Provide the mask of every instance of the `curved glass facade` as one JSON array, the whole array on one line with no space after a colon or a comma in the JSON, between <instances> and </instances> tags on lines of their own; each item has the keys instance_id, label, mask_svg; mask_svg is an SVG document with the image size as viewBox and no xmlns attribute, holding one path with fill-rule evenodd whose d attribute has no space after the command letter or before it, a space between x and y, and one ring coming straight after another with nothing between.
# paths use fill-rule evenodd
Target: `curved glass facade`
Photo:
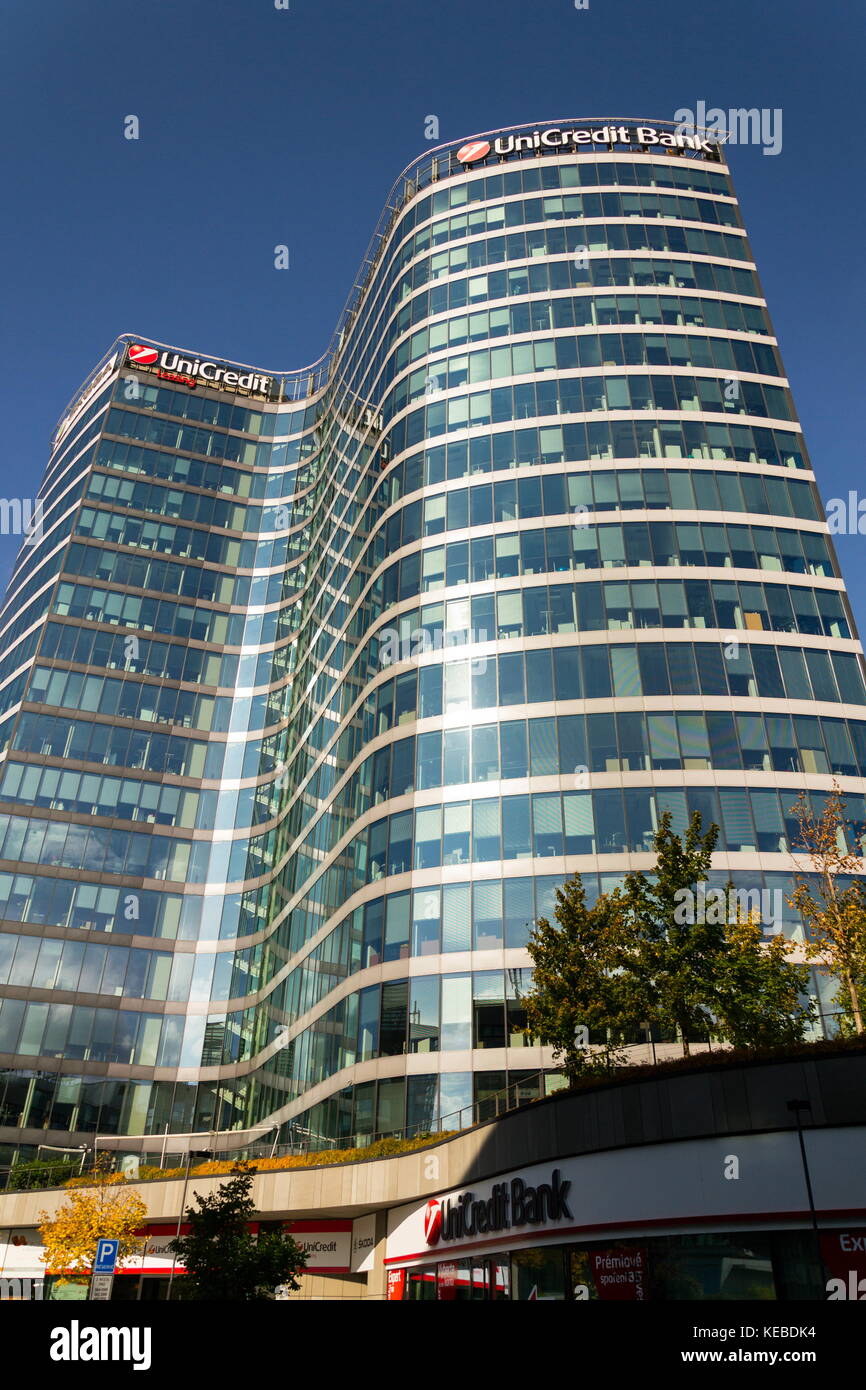
<instances>
[{"instance_id":1,"label":"curved glass facade","mask_svg":"<svg viewBox=\"0 0 866 1390\"><path fill-rule=\"evenodd\" d=\"M695 808L721 827L714 879L769 893L779 910L764 926L798 932L783 899L792 875L790 806L804 787L817 803L838 775L853 818L866 820L866 689L857 634L722 151L614 140L556 152L519 139L463 164L451 146L411 165L393 190L360 285L323 360L310 369L270 374L124 338L114 344L59 425L42 488L41 532L22 549L0 619L0 1153L37 1143L268 1125L326 1140L424 1126L513 1082L531 1094L552 1058L527 1035L521 997L529 982L528 931L566 875L579 869L593 893L650 864L652 833L665 808L680 829Z\"/></svg>"}]
</instances>

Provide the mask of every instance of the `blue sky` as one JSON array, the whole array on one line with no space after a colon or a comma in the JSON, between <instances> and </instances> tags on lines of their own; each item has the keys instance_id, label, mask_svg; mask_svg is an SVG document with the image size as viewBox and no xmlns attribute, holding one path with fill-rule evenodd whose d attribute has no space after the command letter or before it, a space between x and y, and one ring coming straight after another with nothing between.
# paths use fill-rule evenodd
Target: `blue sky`
<instances>
[{"instance_id":1,"label":"blue sky","mask_svg":"<svg viewBox=\"0 0 866 1390\"><path fill-rule=\"evenodd\" d=\"M863 29L854 7L842 1L689 5L666 0L593 0L581 11L570 0L502 0L476 9L461 0L291 0L287 11L270 0L43 0L2 15L3 308L0 360L4 425L0 497L32 493L46 463L49 434L71 395L117 334L126 331L268 368L301 367L324 351L388 191L403 166L426 148L425 119L436 115L442 141L521 122L611 113L672 119L678 107L782 108L783 148L775 157L747 145L732 150L731 167L824 499L864 490L862 103ZM866 537L840 537L839 552L861 628L866 628ZM0 584L5 585L18 542L0 536ZM124 119L133 114L141 122L138 141L124 140ZM290 270L274 270L276 244L289 246Z\"/></svg>"}]
</instances>

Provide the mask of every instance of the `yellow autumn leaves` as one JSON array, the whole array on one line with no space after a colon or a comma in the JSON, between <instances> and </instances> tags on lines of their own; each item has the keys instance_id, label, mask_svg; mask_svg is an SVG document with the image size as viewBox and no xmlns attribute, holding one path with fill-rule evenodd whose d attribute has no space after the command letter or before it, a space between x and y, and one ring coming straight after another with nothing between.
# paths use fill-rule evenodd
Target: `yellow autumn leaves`
<instances>
[{"instance_id":1,"label":"yellow autumn leaves","mask_svg":"<svg viewBox=\"0 0 866 1390\"><path fill-rule=\"evenodd\" d=\"M135 1192L121 1190L103 1181L97 1185L73 1191L65 1205L52 1217L45 1211L40 1213L40 1231L44 1244L43 1260L49 1273L60 1275L59 1283L85 1282L89 1279L98 1241L102 1237L119 1239L118 1266L127 1258L142 1251L143 1236L136 1234L147 1218L147 1206Z\"/></svg>"}]
</instances>

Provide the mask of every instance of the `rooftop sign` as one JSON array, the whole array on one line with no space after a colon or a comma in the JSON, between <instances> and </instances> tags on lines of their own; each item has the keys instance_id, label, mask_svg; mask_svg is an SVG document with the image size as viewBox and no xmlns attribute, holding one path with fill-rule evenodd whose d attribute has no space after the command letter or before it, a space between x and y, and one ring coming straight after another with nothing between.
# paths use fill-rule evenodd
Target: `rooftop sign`
<instances>
[{"instance_id":1,"label":"rooftop sign","mask_svg":"<svg viewBox=\"0 0 866 1390\"><path fill-rule=\"evenodd\" d=\"M599 128L571 129L551 127L523 135L508 134L497 136L492 143L485 140L470 141L456 151L456 158L465 165L486 157L490 151L500 156L532 151L552 152L561 151L572 152L587 145L657 146L661 149L693 150L718 160L718 147L714 142L702 139L697 133L691 135L665 131L649 126L607 125Z\"/></svg>"},{"instance_id":2,"label":"rooftop sign","mask_svg":"<svg viewBox=\"0 0 866 1390\"><path fill-rule=\"evenodd\" d=\"M127 351L127 364L137 368L154 372L160 379L194 388L199 384L236 393L263 395L270 398L279 394L272 377L249 371L239 371L211 360L183 357L174 349L161 350L145 344L130 344Z\"/></svg>"}]
</instances>

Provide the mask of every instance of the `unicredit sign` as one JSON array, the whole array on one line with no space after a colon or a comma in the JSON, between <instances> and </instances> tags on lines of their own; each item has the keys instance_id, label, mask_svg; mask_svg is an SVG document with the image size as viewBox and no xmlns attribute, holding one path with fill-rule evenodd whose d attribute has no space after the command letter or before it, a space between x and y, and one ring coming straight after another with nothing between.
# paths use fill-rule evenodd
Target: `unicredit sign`
<instances>
[{"instance_id":1,"label":"unicredit sign","mask_svg":"<svg viewBox=\"0 0 866 1390\"><path fill-rule=\"evenodd\" d=\"M477 1200L471 1190L457 1196L430 1200L424 1211L424 1236L428 1246L450 1241L460 1242L479 1235L572 1219L567 1197L571 1184L570 1180L562 1181L559 1169L554 1169L549 1183L529 1184L521 1177L493 1184L489 1198Z\"/></svg>"},{"instance_id":2,"label":"unicredit sign","mask_svg":"<svg viewBox=\"0 0 866 1390\"><path fill-rule=\"evenodd\" d=\"M548 152L571 151L590 145L657 146L661 148L690 149L718 158L717 146L713 142L701 139L698 134L688 135L664 131L648 126L608 125L599 128L571 129L553 127L523 135L503 134L494 139L491 146L485 140L465 143L456 153L456 158L463 163L470 163L483 157L492 149L493 153L500 156L539 151Z\"/></svg>"},{"instance_id":3,"label":"unicredit sign","mask_svg":"<svg viewBox=\"0 0 866 1390\"><path fill-rule=\"evenodd\" d=\"M240 372L212 361L194 358L184 358L174 349L161 350L141 344L131 344L127 351L128 364L153 370L160 378L194 388L199 384L226 390L267 395L272 395L273 378L253 372Z\"/></svg>"}]
</instances>

